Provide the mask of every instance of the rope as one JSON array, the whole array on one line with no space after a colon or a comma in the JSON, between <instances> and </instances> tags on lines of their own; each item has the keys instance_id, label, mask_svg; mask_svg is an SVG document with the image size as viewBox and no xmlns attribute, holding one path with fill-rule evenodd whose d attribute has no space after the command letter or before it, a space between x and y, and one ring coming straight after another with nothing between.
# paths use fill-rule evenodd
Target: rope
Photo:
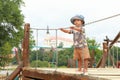
<instances>
[{"instance_id":1,"label":"rope","mask_svg":"<svg viewBox=\"0 0 120 80\"><path fill-rule=\"evenodd\" d=\"M85 25L89 25L95 23L109 19L120 16L120 14L115 14L117 15L114 15L104 18L97 20L86 23ZM30 29L39 30L47 30L49 29L44 29L36 28L32 28ZM60 30L60 28L55 29L55 28L51 29L48 30ZM70 27L67 27L63 29L68 29Z\"/></svg>"},{"instance_id":2,"label":"rope","mask_svg":"<svg viewBox=\"0 0 120 80\"><path fill-rule=\"evenodd\" d=\"M84 25L89 25L95 23L106 20L112 18L119 16L120 16L120 14L118 14L104 18L97 20L90 22L89 22Z\"/></svg>"}]
</instances>

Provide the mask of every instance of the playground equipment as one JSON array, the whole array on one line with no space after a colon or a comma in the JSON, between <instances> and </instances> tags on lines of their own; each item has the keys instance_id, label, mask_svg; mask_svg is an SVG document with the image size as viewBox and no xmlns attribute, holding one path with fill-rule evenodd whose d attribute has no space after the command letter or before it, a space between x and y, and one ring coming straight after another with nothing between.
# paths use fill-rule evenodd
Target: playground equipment
<instances>
[{"instance_id":1,"label":"playground equipment","mask_svg":"<svg viewBox=\"0 0 120 80\"><path fill-rule=\"evenodd\" d=\"M40 80L47 80L51 78L54 78L54 80L55 80L55 78L54 76L61 77L61 79L57 78L56 79L57 80L70 80L68 79L78 80L78 78L76 76L70 76L62 74L60 74L56 72L57 68L58 60L58 53L56 56L56 70L52 72L53 74L46 75L45 73L47 72L39 73L38 71L31 69L29 69L29 64L30 66L29 59L29 37L30 25L28 22L26 25L25 23L24 30L24 36L22 48L23 49L22 54L22 61L17 60L19 61L19 66L14 70L12 74L7 77L7 80L13 80L20 74L22 74L22 80L27 80L31 79ZM107 61L107 57L109 56L111 57L111 61L112 59L112 57L110 53L109 55L109 51L114 44L115 42L119 42L118 40L120 37L120 31L118 34L113 41L112 41L107 38L103 44L103 55L98 64L97 67L105 67L106 61ZM86 25L90 24L104 20L115 17L120 15L120 14L116 14L118 15L115 15L102 19L88 23ZM55 30L56 32L56 47L57 45L57 31L60 29L48 29L51 30ZM35 29L38 35L38 30L47 30L45 29L40 29L32 28L30 29ZM115 65L114 61L112 61L112 62L113 64L114 67ZM80 79L83 80L81 79L85 80L85 78L79 78ZM85 76L81 76L84 77L86 77L88 79L88 75L87 77ZM118 63L117 66L119 66ZM37 42L38 44L38 41Z\"/></svg>"},{"instance_id":2,"label":"playground equipment","mask_svg":"<svg viewBox=\"0 0 120 80\"><path fill-rule=\"evenodd\" d=\"M35 70L29 69L29 63L30 65L29 60L29 36L30 24L27 23L26 25L25 23L24 30L25 28L24 32L24 36L22 48L23 49L22 54L22 61L19 62L19 66L14 70L12 74L8 76L7 80L14 80L20 73L22 75L22 79L25 80L34 79L39 80L37 79L42 79L42 76L41 78L37 76L44 75L43 79L44 78L44 80L47 80L47 77L44 77L46 76L43 71L43 73L40 73L36 72L36 68ZM108 56L108 49L110 49L113 45L116 41L117 42L120 36L120 31L117 36L115 38L110 44L109 42L105 43L104 41L103 45L104 49L103 47L103 52L104 52L101 61L100 59L99 67L104 67L105 65L105 63L104 63L107 56L106 57L106 53ZM64 74L60 74L56 72L56 73L52 75L56 75L60 77L61 76L65 76L63 77L60 78L63 80L66 78L69 78L67 80L71 78L71 76L66 75L66 77ZM74 78L74 80L76 80L78 79L75 79L75 76L72 76L72 78ZM52 74L49 74L49 76L50 78ZM109 47L108 44L108 43L109 43ZM56 31L57 33L57 30ZM30 75L27 75L28 74Z\"/></svg>"},{"instance_id":3,"label":"playground equipment","mask_svg":"<svg viewBox=\"0 0 120 80\"><path fill-rule=\"evenodd\" d=\"M102 57L97 65L97 67L101 67L104 68L107 60L107 57L109 56L113 65L113 67L116 67L114 61L113 61L113 56L110 54L110 50L112 47L117 42L119 42L118 40L119 40L120 37L120 32L117 35L114 40L109 40L107 36L106 39L104 40L104 42L103 42L103 54ZM117 57L117 62L118 62L118 57ZM117 56L118 56L118 52L117 52ZM118 50L117 50L118 51ZM114 53L114 52L113 53Z\"/></svg>"}]
</instances>

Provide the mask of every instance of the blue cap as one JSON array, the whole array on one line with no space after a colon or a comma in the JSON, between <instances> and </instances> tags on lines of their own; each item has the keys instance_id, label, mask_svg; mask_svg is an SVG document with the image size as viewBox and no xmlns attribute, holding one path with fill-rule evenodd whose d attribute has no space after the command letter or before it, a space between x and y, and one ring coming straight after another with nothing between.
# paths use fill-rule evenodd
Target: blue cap
<instances>
[{"instance_id":1,"label":"blue cap","mask_svg":"<svg viewBox=\"0 0 120 80\"><path fill-rule=\"evenodd\" d=\"M85 16L80 15L76 15L74 16L70 19L70 20L73 25L75 23L73 22L77 19L81 20L82 22L83 20L83 26L85 24L84 17Z\"/></svg>"}]
</instances>

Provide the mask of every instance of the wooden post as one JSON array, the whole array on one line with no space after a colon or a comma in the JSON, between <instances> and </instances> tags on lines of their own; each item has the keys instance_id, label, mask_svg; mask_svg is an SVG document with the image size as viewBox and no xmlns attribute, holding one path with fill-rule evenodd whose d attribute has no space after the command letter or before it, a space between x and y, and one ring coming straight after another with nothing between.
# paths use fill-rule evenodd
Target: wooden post
<instances>
[{"instance_id":1,"label":"wooden post","mask_svg":"<svg viewBox=\"0 0 120 80\"><path fill-rule=\"evenodd\" d=\"M108 56L108 43L110 42L103 42L103 54L100 60L97 65L97 69L99 67L104 68L105 66L106 61Z\"/></svg>"},{"instance_id":2,"label":"wooden post","mask_svg":"<svg viewBox=\"0 0 120 80\"><path fill-rule=\"evenodd\" d=\"M23 60L23 65L24 67L28 67L29 65L29 36L30 24L28 23L26 23L24 27L24 33L23 46L23 54L22 52L23 58L22 57Z\"/></svg>"},{"instance_id":3,"label":"wooden post","mask_svg":"<svg viewBox=\"0 0 120 80\"><path fill-rule=\"evenodd\" d=\"M18 51L15 47L15 56L18 63L20 66L21 61L18 53Z\"/></svg>"},{"instance_id":4,"label":"wooden post","mask_svg":"<svg viewBox=\"0 0 120 80\"><path fill-rule=\"evenodd\" d=\"M10 76L8 76L7 80L14 80L17 75L21 72L23 67L28 67L29 65L29 36L30 24L28 23L26 23L24 27L24 37L22 46L23 50L22 55L23 56L22 59L24 61L21 62L19 58L17 51L16 53L16 57L18 61L19 65L15 70ZM25 80L24 78L23 80Z\"/></svg>"}]
</instances>

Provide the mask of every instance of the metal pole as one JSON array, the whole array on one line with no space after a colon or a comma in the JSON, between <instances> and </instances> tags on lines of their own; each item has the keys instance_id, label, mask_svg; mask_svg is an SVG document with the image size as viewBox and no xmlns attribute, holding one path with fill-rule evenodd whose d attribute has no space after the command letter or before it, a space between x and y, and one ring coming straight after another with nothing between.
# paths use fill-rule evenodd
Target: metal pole
<instances>
[{"instance_id":1,"label":"metal pole","mask_svg":"<svg viewBox=\"0 0 120 80\"><path fill-rule=\"evenodd\" d=\"M84 69L85 71L84 67L85 69L84 62L84 52L82 48L82 61L83 73L84 76L85 72ZM85 49L84 43L83 46ZM78 64L79 64L79 63L78 62Z\"/></svg>"},{"instance_id":2,"label":"metal pole","mask_svg":"<svg viewBox=\"0 0 120 80\"><path fill-rule=\"evenodd\" d=\"M118 68L118 45L117 48L117 65L116 65Z\"/></svg>"},{"instance_id":3,"label":"metal pole","mask_svg":"<svg viewBox=\"0 0 120 80\"><path fill-rule=\"evenodd\" d=\"M109 59L110 55L109 57L110 53L110 47L108 50L108 68L109 66Z\"/></svg>"},{"instance_id":4,"label":"metal pole","mask_svg":"<svg viewBox=\"0 0 120 80\"><path fill-rule=\"evenodd\" d=\"M113 45L113 63L114 63L114 49L115 47ZM113 65L113 69L114 68L114 64L111 64Z\"/></svg>"},{"instance_id":5,"label":"metal pole","mask_svg":"<svg viewBox=\"0 0 120 80\"><path fill-rule=\"evenodd\" d=\"M38 30L36 28L36 51L37 49L36 58L36 64L35 69L37 69L38 65L37 61L38 59Z\"/></svg>"},{"instance_id":6,"label":"metal pole","mask_svg":"<svg viewBox=\"0 0 120 80\"><path fill-rule=\"evenodd\" d=\"M57 32L57 28L56 30L56 69L54 70L57 70L58 64L58 52L57 47L58 39Z\"/></svg>"}]
</instances>

